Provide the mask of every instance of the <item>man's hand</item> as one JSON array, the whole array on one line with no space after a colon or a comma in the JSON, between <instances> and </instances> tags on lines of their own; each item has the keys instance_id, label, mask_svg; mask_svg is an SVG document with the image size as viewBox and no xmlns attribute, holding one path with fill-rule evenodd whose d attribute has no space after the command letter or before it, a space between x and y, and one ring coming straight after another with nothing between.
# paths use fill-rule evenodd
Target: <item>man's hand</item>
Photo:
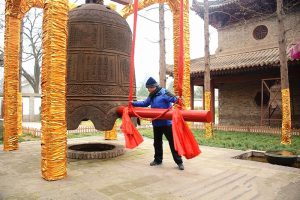
<instances>
[{"instance_id":1,"label":"man's hand","mask_svg":"<svg viewBox=\"0 0 300 200\"><path fill-rule=\"evenodd\" d=\"M128 103L128 107L133 107L133 101L129 101Z\"/></svg>"}]
</instances>

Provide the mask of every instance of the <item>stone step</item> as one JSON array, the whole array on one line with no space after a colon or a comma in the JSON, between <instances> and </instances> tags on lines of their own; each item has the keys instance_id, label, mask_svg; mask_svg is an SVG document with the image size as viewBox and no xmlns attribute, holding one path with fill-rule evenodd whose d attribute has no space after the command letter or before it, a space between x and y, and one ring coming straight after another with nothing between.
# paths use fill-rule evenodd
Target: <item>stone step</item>
<instances>
[{"instance_id":1,"label":"stone step","mask_svg":"<svg viewBox=\"0 0 300 200\"><path fill-rule=\"evenodd\" d=\"M198 190L190 194L189 197L191 199L197 199L204 198L204 196L208 196L215 195L216 192L218 192L218 194L221 194L217 191L219 190L228 185L234 186L233 182L234 183L239 180L246 176L245 174L234 174L232 173L228 175L223 177L220 179L216 179L216 181L212 182L209 179L210 184L207 184L207 182L203 182L205 183L201 184L205 186L198 189ZM224 192L220 193L222 194L224 194Z\"/></svg>"},{"instance_id":2,"label":"stone step","mask_svg":"<svg viewBox=\"0 0 300 200\"><path fill-rule=\"evenodd\" d=\"M224 171L224 172L219 173L211 177L195 181L195 182L190 183L186 183L186 185L180 188L175 192L178 193L179 193L187 195L191 194L196 193L215 184L216 182L220 182L222 179L226 179L233 175L228 171Z\"/></svg>"}]
</instances>

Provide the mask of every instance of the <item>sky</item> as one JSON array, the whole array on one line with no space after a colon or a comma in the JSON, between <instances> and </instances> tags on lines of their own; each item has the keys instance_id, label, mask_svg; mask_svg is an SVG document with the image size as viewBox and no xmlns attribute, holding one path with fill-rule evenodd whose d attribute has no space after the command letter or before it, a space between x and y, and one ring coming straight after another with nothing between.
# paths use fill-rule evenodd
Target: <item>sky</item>
<instances>
[{"instance_id":1,"label":"sky","mask_svg":"<svg viewBox=\"0 0 300 200\"><path fill-rule=\"evenodd\" d=\"M144 16L142 17L138 16L137 22L137 26L135 54L135 74L138 87L141 86L150 75L157 80L159 79L159 24L150 21L144 18L145 17L154 21L158 22L159 16L157 3L138 12L138 14ZM189 12L190 28L190 58L192 59L204 56L204 44L203 21L195 12L190 10ZM165 20L166 48L166 64L173 64L173 16L168 6L166 4ZM210 51L212 55L217 48L218 42L217 31L210 27ZM117 4L117 11L120 11L123 7L123 5L105 0L103 4L107 5L111 3ZM3 48L4 44L4 31L0 31L0 47ZM126 19L132 30L133 24L133 14ZM0 13L4 13L4 0L0 0ZM79 5L84 3L86 0L71 0L71 2L75 2ZM3 69L0 69L0 77L3 77ZM192 0L190 0L190 8L192 4Z\"/></svg>"},{"instance_id":2,"label":"sky","mask_svg":"<svg viewBox=\"0 0 300 200\"><path fill-rule=\"evenodd\" d=\"M135 71L137 83L137 86L144 82L150 76L154 77L157 81L159 78L159 23L154 23L142 17L138 16L137 23L137 28L135 58ZM204 35L203 28L204 26L203 21L195 12L190 10L189 14L190 24L190 55L191 59L200 57L204 56ZM166 40L166 64L173 64L173 16L167 5L166 7L167 11L165 13L165 22L166 30L165 28ZM153 6L140 10L138 14L151 19L158 22L159 18L158 4L151 5ZM211 44L210 48L212 54L216 49L218 44L217 33L216 29L210 28L211 35L210 36L211 40ZM132 29L133 23L133 15L128 17L127 21ZM192 0L190 0L190 8L192 4Z\"/></svg>"}]
</instances>

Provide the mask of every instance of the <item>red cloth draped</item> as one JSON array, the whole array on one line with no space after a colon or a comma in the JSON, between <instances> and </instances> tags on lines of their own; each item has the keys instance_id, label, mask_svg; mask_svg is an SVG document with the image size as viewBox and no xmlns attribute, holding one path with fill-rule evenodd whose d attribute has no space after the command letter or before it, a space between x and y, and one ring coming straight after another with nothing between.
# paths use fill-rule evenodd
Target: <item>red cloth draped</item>
<instances>
[{"instance_id":1,"label":"red cloth draped","mask_svg":"<svg viewBox=\"0 0 300 200\"><path fill-rule=\"evenodd\" d=\"M201 151L198 144L193 135L187 124L184 120L180 109L176 108L173 113L172 119L173 123L172 128L175 148L179 155L184 156L188 159L195 157L201 153Z\"/></svg>"},{"instance_id":2,"label":"red cloth draped","mask_svg":"<svg viewBox=\"0 0 300 200\"><path fill-rule=\"evenodd\" d=\"M179 106L177 107L173 113L172 119L173 123L172 128L173 131L174 145L179 155L184 156L188 159L190 159L200 154L201 152L199 146L192 133L188 126L184 120L180 109L181 109L182 104L180 97L178 102ZM178 94L181 98L182 95L183 85L184 61L184 29L183 24L184 18L183 20L184 5L183 0L180 0L180 8L179 31L179 48L178 71L178 82L177 86Z\"/></svg>"},{"instance_id":3,"label":"red cloth draped","mask_svg":"<svg viewBox=\"0 0 300 200\"><path fill-rule=\"evenodd\" d=\"M123 111L122 118L122 122L121 129L124 135L125 139L125 147L131 149L135 148L136 147L141 143L143 142L143 138L134 125L131 120L128 113L128 107L125 107Z\"/></svg>"},{"instance_id":4,"label":"red cloth draped","mask_svg":"<svg viewBox=\"0 0 300 200\"><path fill-rule=\"evenodd\" d=\"M134 17L133 34L131 51L130 66L130 77L129 96L128 98L129 102L129 106L123 109L121 131L123 132L125 139L125 147L131 149L135 148L136 147L141 143L143 142L143 139L141 135L132 122L130 118L128 113L128 109L133 109L131 104L130 103L133 99L133 93L134 73L135 69L134 64L135 49L136 31L137 18L138 4L138 0L134 0L134 6L133 4L134 10Z\"/></svg>"},{"instance_id":5,"label":"red cloth draped","mask_svg":"<svg viewBox=\"0 0 300 200\"><path fill-rule=\"evenodd\" d=\"M173 123L172 127L174 140L175 149L178 151L179 155L185 156L188 160L200 154L201 152L197 143L192 133L183 118L180 110L177 107L174 112L172 117ZM124 134L125 140L125 144L126 148L132 149L139 145L144 140L132 122L129 116L128 111L130 109L135 109L130 105L123 110L122 121L121 129ZM183 13L184 9L183 4L183 0L180 0L180 21L179 48L178 71L178 82L177 86L178 94L181 98L182 95L184 66L184 48L183 25ZM133 35L131 52L130 77L129 103L133 98L134 67L134 58L135 48L136 30L137 16L138 4L138 0L134 0L134 18ZM181 108L182 103L179 98L179 107Z\"/></svg>"},{"instance_id":6,"label":"red cloth draped","mask_svg":"<svg viewBox=\"0 0 300 200\"><path fill-rule=\"evenodd\" d=\"M290 49L290 54L291 58L296 59L300 59L300 41Z\"/></svg>"}]
</instances>

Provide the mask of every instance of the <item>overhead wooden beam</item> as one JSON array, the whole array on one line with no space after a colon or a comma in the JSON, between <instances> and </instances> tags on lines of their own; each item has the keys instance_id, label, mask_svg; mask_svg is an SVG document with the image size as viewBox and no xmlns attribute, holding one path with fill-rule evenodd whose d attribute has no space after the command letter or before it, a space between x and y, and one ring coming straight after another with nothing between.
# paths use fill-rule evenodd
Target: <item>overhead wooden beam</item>
<instances>
[{"instance_id":1,"label":"overhead wooden beam","mask_svg":"<svg viewBox=\"0 0 300 200\"><path fill-rule=\"evenodd\" d=\"M110 0L120 4L125 5L131 4L132 2L132 0Z\"/></svg>"}]
</instances>

